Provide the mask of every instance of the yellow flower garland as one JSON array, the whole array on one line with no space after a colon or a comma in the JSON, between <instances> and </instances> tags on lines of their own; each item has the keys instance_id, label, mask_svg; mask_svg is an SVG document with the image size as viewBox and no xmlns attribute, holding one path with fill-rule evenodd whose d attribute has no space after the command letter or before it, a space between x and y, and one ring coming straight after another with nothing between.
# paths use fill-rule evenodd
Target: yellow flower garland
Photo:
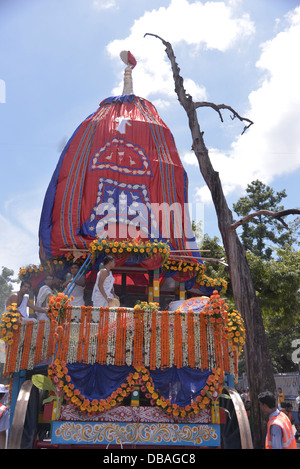
<instances>
[{"instance_id":1,"label":"yellow flower garland","mask_svg":"<svg viewBox=\"0 0 300 469\"><path fill-rule=\"evenodd\" d=\"M98 257L99 253L111 254L116 254L129 253L140 254L146 257L152 256L156 254L161 254L164 258L163 262L165 262L169 254L170 249L168 244L162 242L156 241L152 242L148 241L142 242L136 239L128 239L120 241L107 239L96 239L89 244L89 250L92 254L94 258Z\"/></svg>"},{"instance_id":2,"label":"yellow flower garland","mask_svg":"<svg viewBox=\"0 0 300 469\"><path fill-rule=\"evenodd\" d=\"M245 341L245 327L244 322L241 316L237 310L233 309L230 311L228 311L228 326L229 340L229 344L232 350L237 352L239 357L242 351Z\"/></svg>"},{"instance_id":3,"label":"yellow flower garland","mask_svg":"<svg viewBox=\"0 0 300 469\"><path fill-rule=\"evenodd\" d=\"M22 322L22 318L20 313L18 311L16 302L11 305L7 307L7 311L3 314L1 318L0 329L0 335L1 339L9 345L12 345L14 335L18 330Z\"/></svg>"}]
</instances>

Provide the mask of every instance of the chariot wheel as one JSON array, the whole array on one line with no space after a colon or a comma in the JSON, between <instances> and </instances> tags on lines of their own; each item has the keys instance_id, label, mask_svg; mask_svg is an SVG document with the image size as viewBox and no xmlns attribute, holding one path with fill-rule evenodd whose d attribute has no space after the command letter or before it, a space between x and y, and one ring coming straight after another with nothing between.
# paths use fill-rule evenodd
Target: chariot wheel
<instances>
[{"instance_id":1,"label":"chariot wheel","mask_svg":"<svg viewBox=\"0 0 300 469\"><path fill-rule=\"evenodd\" d=\"M33 448L38 426L38 419L40 404L40 392L33 384L31 380L26 380L21 387L18 396L14 412L12 424L10 430L7 448L10 449L29 449Z\"/></svg>"},{"instance_id":2,"label":"chariot wheel","mask_svg":"<svg viewBox=\"0 0 300 469\"><path fill-rule=\"evenodd\" d=\"M220 406L226 409L226 422L221 425L221 430L222 444L225 449L253 449L253 445L250 425L244 404L238 392L234 389L230 387L223 387L223 394L227 395L232 399L220 398Z\"/></svg>"}]
</instances>

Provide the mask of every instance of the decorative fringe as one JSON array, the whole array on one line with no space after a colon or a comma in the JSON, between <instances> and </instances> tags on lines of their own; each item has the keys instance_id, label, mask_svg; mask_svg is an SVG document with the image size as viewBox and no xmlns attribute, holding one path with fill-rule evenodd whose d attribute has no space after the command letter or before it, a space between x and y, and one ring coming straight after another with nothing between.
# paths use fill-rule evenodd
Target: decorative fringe
<instances>
[{"instance_id":1,"label":"decorative fringe","mask_svg":"<svg viewBox=\"0 0 300 469\"><path fill-rule=\"evenodd\" d=\"M150 370L155 370L156 368L156 341L157 321L157 311L153 311L152 315L151 330L150 349Z\"/></svg>"},{"instance_id":2,"label":"decorative fringe","mask_svg":"<svg viewBox=\"0 0 300 469\"><path fill-rule=\"evenodd\" d=\"M169 329L169 316L168 311L162 311L161 314L161 354L160 352L161 358L161 369L167 368L170 366L169 361L170 346Z\"/></svg>"},{"instance_id":3,"label":"decorative fringe","mask_svg":"<svg viewBox=\"0 0 300 469\"><path fill-rule=\"evenodd\" d=\"M134 312L134 341L133 356L132 363L134 367L138 367L142 365L143 363L143 313L140 309L136 309Z\"/></svg>"},{"instance_id":4,"label":"decorative fringe","mask_svg":"<svg viewBox=\"0 0 300 469\"><path fill-rule=\"evenodd\" d=\"M117 315L116 332L116 340L115 361L115 365L123 365L125 364L126 342L126 310L122 308L120 308L120 310Z\"/></svg>"},{"instance_id":5,"label":"decorative fringe","mask_svg":"<svg viewBox=\"0 0 300 469\"><path fill-rule=\"evenodd\" d=\"M226 322L211 321L211 313L205 312L198 313L192 311L184 312L177 311L173 312L155 310L151 312L138 309L131 310L123 308L118 309L81 307L81 323L72 322L73 309L69 305L61 322L45 321L23 323L15 333L12 343L7 346L7 358L4 372L6 376L23 369L31 369L37 364L57 358L64 363L98 363L102 365L109 364L120 366L127 365L136 367L145 366L151 370L172 367L180 368L187 366L197 369L212 369L217 368L237 375L238 354L230 345ZM92 322L92 312L94 320L98 313L97 322Z\"/></svg>"},{"instance_id":6,"label":"decorative fringe","mask_svg":"<svg viewBox=\"0 0 300 469\"><path fill-rule=\"evenodd\" d=\"M187 314L187 320L188 340L188 361L189 365L191 368L195 368L195 340L194 319L194 315L193 311L188 311Z\"/></svg>"},{"instance_id":7,"label":"decorative fringe","mask_svg":"<svg viewBox=\"0 0 300 469\"><path fill-rule=\"evenodd\" d=\"M174 320L174 366L178 368L182 367L183 360L182 351L182 317L180 312L179 311L175 311Z\"/></svg>"},{"instance_id":8,"label":"decorative fringe","mask_svg":"<svg viewBox=\"0 0 300 469\"><path fill-rule=\"evenodd\" d=\"M38 324L38 330L37 335L35 352L34 359L34 365L41 363L42 357L42 348L44 336L45 328L45 320L41 320Z\"/></svg>"}]
</instances>

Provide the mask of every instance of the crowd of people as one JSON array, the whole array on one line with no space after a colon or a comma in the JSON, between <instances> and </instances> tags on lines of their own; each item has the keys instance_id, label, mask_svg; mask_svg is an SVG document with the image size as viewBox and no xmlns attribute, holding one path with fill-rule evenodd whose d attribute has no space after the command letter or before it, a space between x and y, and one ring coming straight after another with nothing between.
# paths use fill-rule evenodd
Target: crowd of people
<instances>
[{"instance_id":1,"label":"crowd of people","mask_svg":"<svg viewBox=\"0 0 300 469\"><path fill-rule=\"evenodd\" d=\"M293 405L289 402L287 402L281 387L279 387L277 391L277 399L271 392L267 391L260 393L258 397L261 412L268 417L267 430L265 445L265 449L297 449L297 441L300 441L300 390L298 391L298 395L295 401L297 410L295 419L293 409ZM243 389L240 392L240 396L243 401L248 418L251 431L253 430L252 425L251 400L248 387L247 390Z\"/></svg>"},{"instance_id":2,"label":"crowd of people","mask_svg":"<svg viewBox=\"0 0 300 469\"><path fill-rule=\"evenodd\" d=\"M70 284L72 284L71 294L72 299L69 303L73 306L80 306L85 305L84 293L86 286L86 282L85 275L77 276L80 268L79 264L73 263L69 272L63 281L59 280L52 274L47 274L44 280L44 285L40 286L35 303L29 299L29 294L31 287L30 282L25 280L21 282L19 291L11 294L6 303L7 309L11 304L16 304L24 322L47 319L47 310L48 300L50 296L55 294L55 289L66 291L70 288ZM106 256L101 264L92 293L92 305L95 307L119 306L119 299L114 290L114 277L111 270L115 267L115 259L111 256ZM29 315L28 308L34 311Z\"/></svg>"}]
</instances>

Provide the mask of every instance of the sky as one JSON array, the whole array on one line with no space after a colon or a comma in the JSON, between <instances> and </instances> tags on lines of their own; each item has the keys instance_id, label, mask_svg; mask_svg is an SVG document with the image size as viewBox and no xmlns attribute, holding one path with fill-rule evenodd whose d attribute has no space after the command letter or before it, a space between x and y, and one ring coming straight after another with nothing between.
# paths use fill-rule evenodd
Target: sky
<instances>
[{"instance_id":1,"label":"sky","mask_svg":"<svg viewBox=\"0 0 300 469\"><path fill-rule=\"evenodd\" d=\"M209 192L202 178L196 158L191 149L191 137L186 115L175 94L170 64L161 41L145 34L156 34L172 44L184 81L185 88L195 101L208 101L230 105L241 115L253 120L254 125L242 136L243 124L224 111L222 123L214 109L198 109L198 118L214 169L219 172L229 208L244 194L247 185L257 178L277 191L285 189L288 195L283 202L285 208L299 208L300 152L300 65L299 61L300 27L300 0L232 0L216 1L172 0L22 0L0 0L0 150L1 172L0 199L0 265L13 269L16 276L20 267L38 263L38 226L45 193L64 146L80 123L98 108L99 103L106 97L122 94L124 65L120 58L121 50L130 50L138 61L133 73L133 85L135 94L152 102L173 134L179 154L189 179L189 202L201 207L200 213L204 232L220 238L216 216Z\"/></svg>"}]
</instances>

